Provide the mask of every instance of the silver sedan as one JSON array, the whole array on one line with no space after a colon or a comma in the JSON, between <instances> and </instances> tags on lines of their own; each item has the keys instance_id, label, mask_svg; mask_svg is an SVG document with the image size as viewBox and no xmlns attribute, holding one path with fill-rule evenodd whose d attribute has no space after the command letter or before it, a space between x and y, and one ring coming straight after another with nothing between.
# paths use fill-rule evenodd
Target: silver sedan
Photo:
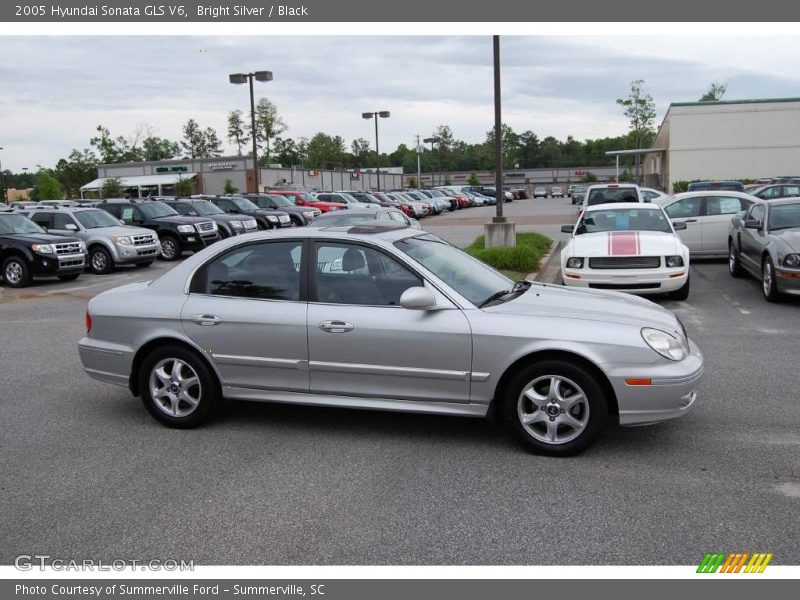
<instances>
[{"instance_id":1,"label":"silver sedan","mask_svg":"<svg viewBox=\"0 0 800 600\"><path fill-rule=\"evenodd\" d=\"M368 224L350 227L299 229L249 234L225 240L196 254L153 282L129 284L106 292L89 301L86 336L77 345L86 372L95 379L128 387L158 421L173 428L195 427L208 419L224 398L483 417L493 412L526 447L543 454L567 456L587 448L610 424L641 425L680 417L692 407L703 371L703 357L673 313L646 300L618 293L514 281L429 233L393 225Z\"/></svg>"}]
</instances>

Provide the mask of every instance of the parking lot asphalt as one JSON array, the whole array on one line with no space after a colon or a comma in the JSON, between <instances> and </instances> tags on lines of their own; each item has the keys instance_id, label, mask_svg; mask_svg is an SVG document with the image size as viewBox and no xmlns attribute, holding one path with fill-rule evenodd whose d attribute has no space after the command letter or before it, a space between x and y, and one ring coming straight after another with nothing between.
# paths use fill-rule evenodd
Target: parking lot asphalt
<instances>
[{"instance_id":1,"label":"parking lot asphalt","mask_svg":"<svg viewBox=\"0 0 800 600\"><path fill-rule=\"evenodd\" d=\"M679 420L656 426L609 430L589 451L570 459L545 458L527 453L486 420L235 402L213 424L199 430L173 431L157 424L127 390L93 381L83 374L75 345L82 335L85 300L108 286L153 276L153 271L121 271L106 277L85 276L73 283L39 283L21 293L4 288L0 305L0 452L0 564L10 564L17 554L48 554L55 558L192 559L198 564L697 564L706 551L774 552L773 564L800 563L800 420L798 416L797 331L800 303L796 299L772 305L763 300L756 280L732 280L724 262L702 262L692 265L692 291L688 302L658 301L678 313L706 357L706 372L694 410ZM423 225L457 243L481 228L478 214L466 211L423 221ZM521 220L574 214L563 200L541 207L541 200L512 203Z\"/></svg>"}]
</instances>

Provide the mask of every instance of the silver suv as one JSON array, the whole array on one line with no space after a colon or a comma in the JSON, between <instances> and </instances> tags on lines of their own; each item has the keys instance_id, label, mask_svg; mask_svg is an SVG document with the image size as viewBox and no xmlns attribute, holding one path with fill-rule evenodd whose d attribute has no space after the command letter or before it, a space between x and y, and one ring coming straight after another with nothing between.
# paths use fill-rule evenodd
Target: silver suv
<instances>
[{"instance_id":1,"label":"silver suv","mask_svg":"<svg viewBox=\"0 0 800 600\"><path fill-rule=\"evenodd\" d=\"M149 229L123 225L115 218L104 210L92 208L48 208L30 211L29 218L51 233L76 237L85 242L88 250L88 267L93 273L102 274L109 273L117 264L135 264L139 267L147 267L158 257L160 246L157 235Z\"/></svg>"}]
</instances>

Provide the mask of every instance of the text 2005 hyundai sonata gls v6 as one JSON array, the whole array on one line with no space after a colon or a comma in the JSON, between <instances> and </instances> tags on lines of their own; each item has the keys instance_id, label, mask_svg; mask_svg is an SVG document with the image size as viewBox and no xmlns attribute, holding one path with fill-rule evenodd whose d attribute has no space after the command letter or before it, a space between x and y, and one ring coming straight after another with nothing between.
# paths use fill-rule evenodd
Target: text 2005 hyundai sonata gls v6
<instances>
[{"instance_id":1,"label":"text 2005 hyundai sonata gls v6","mask_svg":"<svg viewBox=\"0 0 800 600\"><path fill-rule=\"evenodd\" d=\"M476 416L496 410L522 444L546 455L571 455L589 446L606 426L648 424L681 416L692 405L703 370L703 357L673 313L645 300L614 292L573 290L563 287L513 281L431 234L397 226L366 225L350 227L287 230L233 237L196 254L155 281L122 286L99 295L88 303L87 334L78 344L86 372L95 379L129 387L157 420L171 427L193 427L206 420L224 398Z\"/></svg>"}]
</instances>

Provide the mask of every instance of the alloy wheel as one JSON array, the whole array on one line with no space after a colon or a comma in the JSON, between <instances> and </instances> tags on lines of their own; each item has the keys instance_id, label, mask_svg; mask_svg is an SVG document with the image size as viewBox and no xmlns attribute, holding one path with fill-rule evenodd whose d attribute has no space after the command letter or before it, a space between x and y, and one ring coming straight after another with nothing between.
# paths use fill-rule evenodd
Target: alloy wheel
<instances>
[{"instance_id":1,"label":"alloy wheel","mask_svg":"<svg viewBox=\"0 0 800 600\"><path fill-rule=\"evenodd\" d=\"M92 269L97 272L103 271L107 266L107 260L103 251L97 251L92 254L91 263Z\"/></svg>"},{"instance_id":2,"label":"alloy wheel","mask_svg":"<svg viewBox=\"0 0 800 600\"><path fill-rule=\"evenodd\" d=\"M169 260L175 258L177 250L176 246L174 241L168 238L161 241L161 252L164 257Z\"/></svg>"},{"instance_id":3,"label":"alloy wheel","mask_svg":"<svg viewBox=\"0 0 800 600\"><path fill-rule=\"evenodd\" d=\"M163 412L171 417L186 417L196 410L202 398L202 388L198 375L190 365L182 360L175 358L167 358L158 362L151 371L149 380L150 394L156 407Z\"/></svg>"},{"instance_id":4,"label":"alloy wheel","mask_svg":"<svg viewBox=\"0 0 800 600\"><path fill-rule=\"evenodd\" d=\"M589 422L590 411L588 398L581 388L573 381L565 377L556 375L545 375L535 379L523 388L517 403L517 415L525 431L537 441L551 445L564 444L577 438L586 428Z\"/></svg>"},{"instance_id":5,"label":"alloy wheel","mask_svg":"<svg viewBox=\"0 0 800 600\"><path fill-rule=\"evenodd\" d=\"M763 287L764 295L768 297L771 295L772 291L773 279L772 266L769 260L765 260L764 265L762 271L762 283Z\"/></svg>"},{"instance_id":6,"label":"alloy wheel","mask_svg":"<svg viewBox=\"0 0 800 600\"><path fill-rule=\"evenodd\" d=\"M8 263L5 270L4 277L7 283L11 285L17 285L21 283L24 275L22 266L18 261L13 261Z\"/></svg>"}]
</instances>

